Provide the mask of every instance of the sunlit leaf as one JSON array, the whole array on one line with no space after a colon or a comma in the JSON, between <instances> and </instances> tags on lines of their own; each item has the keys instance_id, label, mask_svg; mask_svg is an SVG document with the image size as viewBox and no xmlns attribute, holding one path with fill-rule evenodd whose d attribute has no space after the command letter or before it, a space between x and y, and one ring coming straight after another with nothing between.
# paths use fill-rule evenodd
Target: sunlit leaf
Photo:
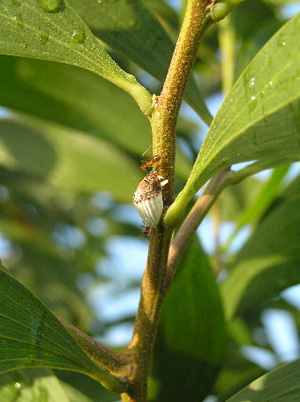
<instances>
[{"instance_id":1,"label":"sunlit leaf","mask_svg":"<svg viewBox=\"0 0 300 402\"><path fill-rule=\"evenodd\" d=\"M300 160L299 107L300 87L300 14L298 14L281 28L256 56L238 80L222 105L212 124L201 149L188 182L167 213L166 222L169 224L176 220L187 204L199 189L209 178L222 169L236 163L252 160L270 160L274 161L289 157L291 161Z\"/></svg>"},{"instance_id":2,"label":"sunlit leaf","mask_svg":"<svg viewBox=\"0 0 300 402\"><path fill-rule=\"evenodd\" d=\"M53 402L70 402L70 400L67 396L58 379L51 370L39 368L40 369L20 370L3 374L0 377L0 400L10 402L12 401L17 402L30 402L34 401Z\"/></svg>"},{"instance_id":3,"label":"sunlit leaf","mask_svg":"<svg viewBox=\"0 0 300 402\"><path fill-rule=\"evenodd\" d=\"M300 360L284 365L268 373L254 381L238 393L230 398L227 402L232 402L249 401L253 402L270 401L297 401L300 397L300 385L299 381L300 371Z\"/></svg>"},{"instance_id":4,"label":"sunlit leaf","mask_svg":"<svg viewBox=\"0 0 300 402\"><path fill-rule=\"evenodd\" d=\"M139 84L133 76L126 73L114 62L101 45L97 38L92 34L84 23L68 4L65 0L39 0L17 1L3 0L0 4L0 54L12 55L37 58L60 62L75 65L94 72L124 89L133 96L141 108L145 112L151 107L152 99L147 90ZM55 86L55 80L51 83Z\"/></svg>"}]
</instances>

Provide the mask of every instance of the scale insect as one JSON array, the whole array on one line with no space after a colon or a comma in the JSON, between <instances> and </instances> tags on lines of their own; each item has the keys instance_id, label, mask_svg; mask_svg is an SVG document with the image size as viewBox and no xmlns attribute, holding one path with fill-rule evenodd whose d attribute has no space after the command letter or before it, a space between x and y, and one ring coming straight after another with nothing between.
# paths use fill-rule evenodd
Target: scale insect
<instances>
[{"instance_id":1,"label":"scale insect","mask_svg":"<svg viewBox=\"0 0 300 402\"><path fill-rule=\"evenodd\" d=\"M143 234L148 234L151 228L153 228L157 226L161 218L163 207L162 189L168 182L168 180L164 180L162 176L157 175L157 173L153 170L144 177L144 178L139 184L133 196L133 203L139 215L143 221L146 226ZM156 155L148 161L142 161L141 169L145 172L147 167L151 167L161 159L161 156Z\"/></svg>"}]
</instances>

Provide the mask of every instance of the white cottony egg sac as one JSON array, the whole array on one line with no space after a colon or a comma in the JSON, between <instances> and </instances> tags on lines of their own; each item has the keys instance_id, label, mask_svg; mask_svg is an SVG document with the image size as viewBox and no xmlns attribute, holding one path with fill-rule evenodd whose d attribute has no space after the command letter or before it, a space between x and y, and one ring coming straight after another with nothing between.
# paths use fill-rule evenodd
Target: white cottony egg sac
<instances>
[{"instance_id":1,"label":"white cottony egg sac","mask_svg":"<svg viewBox=\"0 0 300 402\"><path fill-rule=\"evenodd\" d=\"M161 218L163 207L162 188L169 182L160 176L158 176L153 170L140 182L138 187L136 191L133 196L133 203L139 215L143 221L146 226L152 228L157 226Z\"/></svg>"},{"instance_id":2,"label":"white cottony egg sac","mask_svg":"<svg viewBox=\"0 0 300 402\"><path fill-rule=\"evenodd\" d=\"M161 195L161 191L158 195L152 198L143 200L140 203L134 204L139 214L139 215L147 227L156 227L158 224L160 220L162 214L163 206L162 193Z\"/></svg>"}]
</instances>

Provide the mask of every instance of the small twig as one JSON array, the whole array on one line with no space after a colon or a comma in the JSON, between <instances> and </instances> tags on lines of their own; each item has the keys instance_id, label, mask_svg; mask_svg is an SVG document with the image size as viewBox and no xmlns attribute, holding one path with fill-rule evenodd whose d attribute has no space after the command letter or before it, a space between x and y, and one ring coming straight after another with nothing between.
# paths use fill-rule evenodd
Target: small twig
<instances>
[{"instance_id":1,"label":"small twig","mask_svg":"<svg viewBox=\"0 0 300 402\"><path fill-rule=\"evenodd\" d=\"M222 269L221 248L220 241L221 219L221 205L222 199L218 198L212 207L212 219L213 229L214 247L212 256L214 261L213 267L214 273L215 271L216 276L220 273Z\"/></svg>"},{"instance_id":2,"label":"small twig","mask_svg":"<svg viewBox=\"0 0 300 402\"><path fill-rule=\"evenodd\" d=\"M191 210L184 221L173 240L170 247L168 261L168 270L173 273L175 269L177 261L182 254L193 235L211 207L225 187L230 183L230 177L231 173L227 168L211 179L202 196L200 197Z\"/></svg>"}]
</instances>

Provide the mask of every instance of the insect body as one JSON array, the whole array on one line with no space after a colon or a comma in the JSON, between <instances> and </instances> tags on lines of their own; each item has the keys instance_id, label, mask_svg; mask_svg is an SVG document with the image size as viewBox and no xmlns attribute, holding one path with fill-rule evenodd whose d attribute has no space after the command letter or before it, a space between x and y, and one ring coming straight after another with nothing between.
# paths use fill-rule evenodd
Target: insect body
<instances>
[{"instance_id":1,"label":"insect body","mask_svg":"<svg viewBox=\"0 0 300 402\"><path fill-rule=\"evenodd\" d=\"M154 164L160 161L161 157L162 156L156 155L154 156L148 160L142 160L141 170L146 171L146 168L149 167L153 167Z\"/></svg>"},{"instance_id":2,"label":"insect body","mask_svg":"<svg viewBox=\"0 0 300 402\"><path fill-rule=\"evenodd\" d=\"M161 176L157 175L155 171L152 170L149 174L147 174L143 180L139 183L138 187L133 196L133 203L143 221L148 228L152 228L157 226L161 218L163 207L162 189L168 182L168 180L164 180Z\"/></svg>"}]
</instances>

